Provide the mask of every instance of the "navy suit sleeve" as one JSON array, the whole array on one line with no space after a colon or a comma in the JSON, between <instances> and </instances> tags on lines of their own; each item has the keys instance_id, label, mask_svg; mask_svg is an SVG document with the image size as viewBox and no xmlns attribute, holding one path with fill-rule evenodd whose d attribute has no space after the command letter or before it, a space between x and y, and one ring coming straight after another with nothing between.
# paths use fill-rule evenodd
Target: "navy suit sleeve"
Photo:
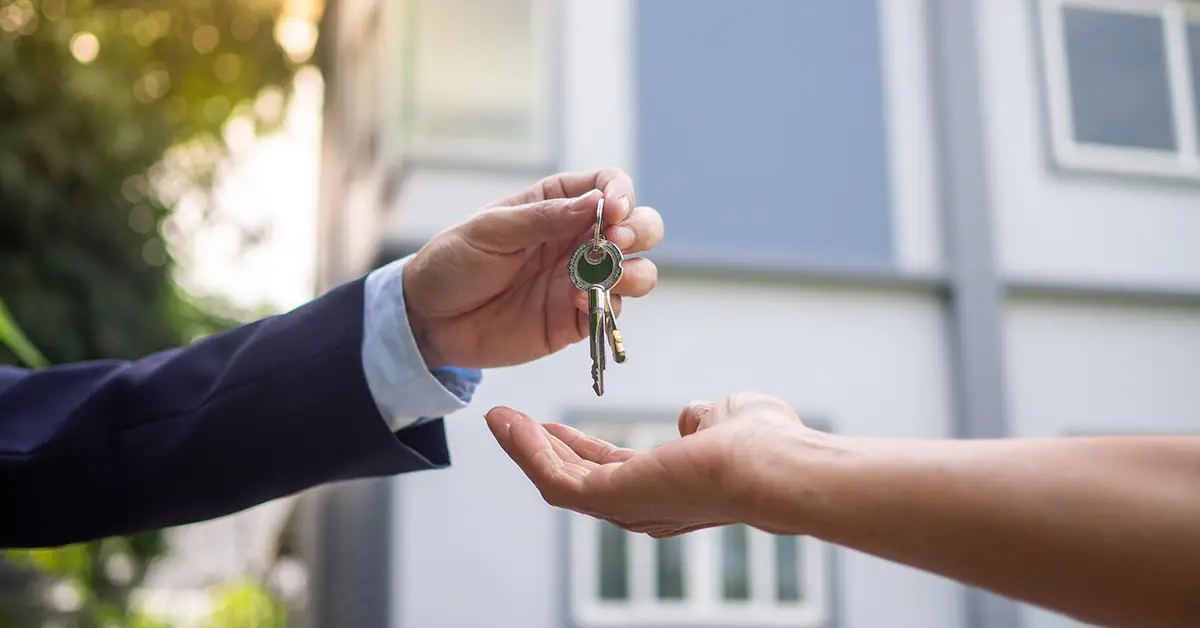
<instances>
[{"instance_id":1,"label":"navy suit sleeve","mask_svg":"<svg viewBox=\"0 0 1200 628\"><path fill-rule=\"evenodd\" d=\"M0 368L0 547L46 547L204 520L225 515L329 481L390 475L449 465L443 422L433 419L392 434L365 383L362 359L364 295L362 280L342 286L298 310L219 334L188 347L156 354L134 362L88 362L35 371Z\"/></svg>"}]
</instances>

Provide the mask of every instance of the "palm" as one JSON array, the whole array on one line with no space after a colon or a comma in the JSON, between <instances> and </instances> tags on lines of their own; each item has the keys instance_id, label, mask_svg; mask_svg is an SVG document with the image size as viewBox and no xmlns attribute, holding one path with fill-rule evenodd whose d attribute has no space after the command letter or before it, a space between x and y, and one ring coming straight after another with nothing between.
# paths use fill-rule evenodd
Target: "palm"
<instances>
[{"instance_id":1,"label":"palm","mask_svg":"<svg viewBox=\"0 0 1200 628\"><path fill-rule=\"evenodd\" d=\"M665 444L611 468L611 480L615 492L629 496L629 511L619 518L627 525L650 532L675 533L700 526L717 525L723 522L724 496L713 474L729 443L708 433L699 433ZM698 500L695 496L707 496Z\"/></svg>"},{"instance_id":2,"label":"palm","mask_svg":"<svg viewBox=\"0 0 1200 628\"><path fill-rule=\"evenodd\" d=\"M552 423L540 424L509 408L495 407L485 417L498 442L531 480L550 504L603 518L627 530L662 538L711 527L755 520L761 507L746 489L762 484L763 454L784 442L813 444L810 434L787 404L776 398L740 393L715 404L704 402L690 404L678 417L681 438L647 452L619 448L570 427Z\"/></svg>"},{"instance_id":3,"label":"palm","mask_svg":"<svg viewBox=\"0 0 1200 628\"><path fill-rule=\"evenodd\" d=\"M624 528L658 537L673 536L699 529L732 523L728 516L729 493L714 474L727 454L731 441L721 429L693 434L643 453L620 449L568 427L556 424L545 424L546 433L563 472L577 478L579 495L587 495L604 505L595 509L606 513L603 517Z\"/></svg>"}]
</instances>

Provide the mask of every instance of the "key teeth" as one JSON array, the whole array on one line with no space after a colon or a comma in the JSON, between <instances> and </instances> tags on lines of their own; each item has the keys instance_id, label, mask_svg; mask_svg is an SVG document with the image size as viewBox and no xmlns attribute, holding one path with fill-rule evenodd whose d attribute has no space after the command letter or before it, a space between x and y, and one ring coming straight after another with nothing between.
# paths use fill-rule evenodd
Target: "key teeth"
<instances>
[{"instance_id":1,"label":"key teeth","mask_svg":"<svg viewBox=\"0 0 1200 628\"><path fill-rule=\"evenodd\" d=\"M614 329L611 333L612 335L612 346L614 357L614 361L619 364L624 363L626 360L627 356L624 348L623 341L620 331Z\"/></svg>"},{"instance_id":2,"label":"key teeth","mask_svg":"<svg viewBox=\"0 0 1200 628\"><path fill-rule=\"evenodd\" d=\"M593 389L597 396L603 396L602 374L597 363L593 362L592 372L593 384Z\"/></svg>"}]
</instances>

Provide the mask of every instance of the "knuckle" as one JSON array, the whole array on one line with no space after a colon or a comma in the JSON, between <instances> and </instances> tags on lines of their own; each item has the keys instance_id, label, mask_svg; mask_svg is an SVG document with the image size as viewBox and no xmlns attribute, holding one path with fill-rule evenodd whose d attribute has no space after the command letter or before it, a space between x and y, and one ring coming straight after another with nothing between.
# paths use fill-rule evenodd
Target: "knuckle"
<instances>
[{"instance_id":1,"label":"knuckle","mask_svg":"<svg viewBox=\"0 0 1200 628\"><path fill-rule=\"evenodd\" d=\"M542 178L535 187L540 190L540 198L545 199L556 198L565 196L565 191L561 175L553 175Z\"/></svg>"},{"instance_id":2,"label":"knuckle","mask_svg":"<svg viewBox=\"0 0 1200 628\"><path fill-rule=\"evenodd\" d=\"M545 200L531 205L528 210L532 219L538 222L544 222L550 220L555 209L557 209L557 203L552 200Z\"/></svg>"}]
</instances>

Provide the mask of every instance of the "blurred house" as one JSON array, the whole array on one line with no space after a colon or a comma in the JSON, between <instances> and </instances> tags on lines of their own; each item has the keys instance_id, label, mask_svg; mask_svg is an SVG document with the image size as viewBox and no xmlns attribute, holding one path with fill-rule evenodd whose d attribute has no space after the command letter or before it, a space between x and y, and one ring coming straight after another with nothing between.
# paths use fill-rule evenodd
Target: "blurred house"
<instances>
[{"instance_id":1,"label":"blurred house","mask_svg":"<svg viewBox=\"0 0 1200 628\"><path fill-rule=\"evenodd\" d=\"M640 203L655 206L665 218L667 238L651 256L661 268L659 289L649 298L629 303L620 322L631 360L609 368L606 396L591 394L585 345L530 365L488 372L472 408L448 419L453 469L326 489L308 497L305 531L312 568L308 623L318 626L589 628L630 626L1050 628L1073 625L1068 619L995 598L908 568L815 542L731 528L657 542L550 509L496 446L479 415L502 402L540 419L571 422L641 448L671 436L677 411L688 401L750 389L784 397L807 418L838 433L922 437L1054 436L1122 432L1181 433L1200 429L1200 10L1175 0L341 0L330 4L323 32L327 84L319 278L323 290L411 252L440 230L551 172L619 165L633 173Z\"/></svg>"}]
</instances>

